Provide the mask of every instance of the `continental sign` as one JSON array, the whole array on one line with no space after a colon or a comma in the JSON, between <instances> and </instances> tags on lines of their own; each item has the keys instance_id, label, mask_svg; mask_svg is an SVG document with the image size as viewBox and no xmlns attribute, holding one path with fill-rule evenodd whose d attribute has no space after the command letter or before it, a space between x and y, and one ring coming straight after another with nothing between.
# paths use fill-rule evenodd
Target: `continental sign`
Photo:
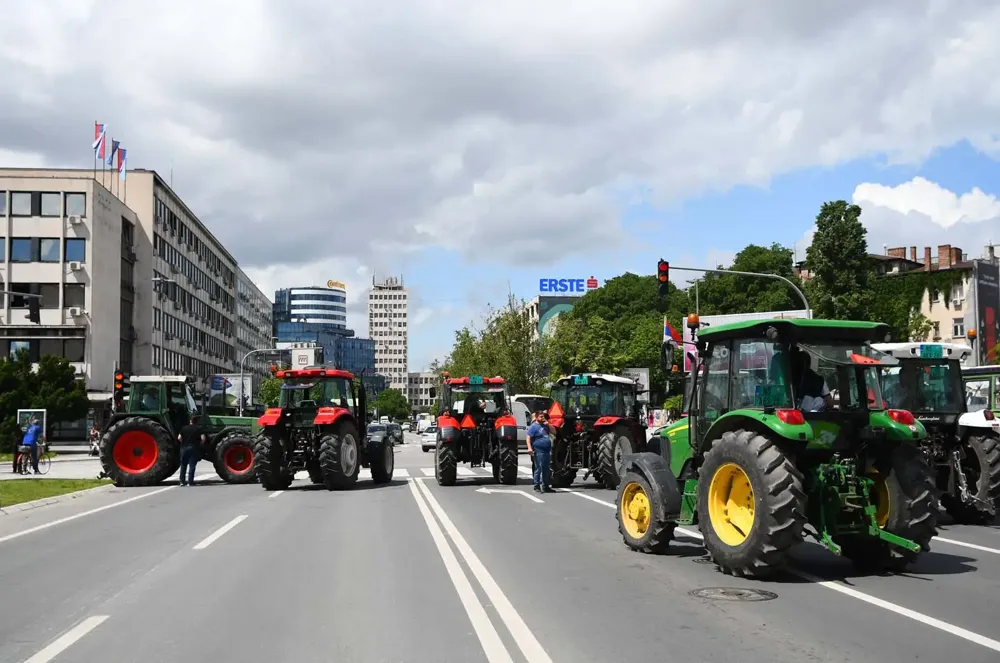
<instances>
[{"instance_id":1,"label":"continental sign","mask_svg":"<svg viewBox=\"0 0 1000 663\"><path fill-rule=\"evenodd\" d=\"M346 286L343 282L328 280L326 284L328 288L338 288L346 290Z\"/></svg>"}]
</instances>

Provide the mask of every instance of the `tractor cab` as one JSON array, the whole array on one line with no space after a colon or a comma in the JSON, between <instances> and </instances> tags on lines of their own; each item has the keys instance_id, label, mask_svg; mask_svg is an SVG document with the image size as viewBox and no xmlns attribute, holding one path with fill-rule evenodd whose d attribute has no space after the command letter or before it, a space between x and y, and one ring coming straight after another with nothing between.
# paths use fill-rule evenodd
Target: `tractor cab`
<instances>
[{"instance_id":1,"label":"tractor cab","mask_svg":"<svg viewBox=\"0 0 1000 663\"><path fill-rule=\"evenodd\" d=\"M462 428L489 426L492 431L492 424L497 418L510 410L510 402L507 385L503 377L468 376L470 377L446 378L443 383L441 397L441 416L450 416L459 421Z\"/></svg>"},{"instance_id":2,"label":"tractor cab","mask_svg":"<svg viewBox=\"0 0 1000 663\"><path fill-rule=\"evenodd\" d=\"M910 410L922 421L954 424L967 410L962 379L961 361L971 353L971 347L955 344L888 343L874 345L875 350L895 358L894 365L881 366L880 377L884 397L889 407Z\"/></svg>"},{"instance_id":3,"label":"tractor cab","mask_svg":"<svg viewBox=\"0 0 1000 663\"><path fill-rule=\"evenodd\" d=\"M129 415L136 416L163 417L169 420L172 430L178 430L189 422L190 417L200 412L187 377L162 375L158 376L129 376L129 394L125 411Z\"/></svg>"},{"instance_id":4,"label":"tractor cab","mask_svg":"<svg viewBox=\"0 0 1000 663\"><path fill-rule=\"evenodd\" d=\"M319 414L331 413L335 410L348 410L358 422L366 421L365 394L364 389L356 389L352 374L345 371L321 367L308 367L303 369L277 371L274 376L282 381L279 397L278 407L285 418L285 423L295 428L308 428L313 426Z\"/></svg>"},{"instance_id":5,"label":"tractor cab","mask_svg":"<svg viewBox=\"0 0 1000 663\"><path fill-rule=\"evenodd\" d=\"M608 418L639 420L638 394L639 385L631 378L604 374L579 374L560 378L551 388L553 402L548 411L549 419L557 423L561 420L581 430L592 430L597 421Z\"/></svg>"}]
</instances>

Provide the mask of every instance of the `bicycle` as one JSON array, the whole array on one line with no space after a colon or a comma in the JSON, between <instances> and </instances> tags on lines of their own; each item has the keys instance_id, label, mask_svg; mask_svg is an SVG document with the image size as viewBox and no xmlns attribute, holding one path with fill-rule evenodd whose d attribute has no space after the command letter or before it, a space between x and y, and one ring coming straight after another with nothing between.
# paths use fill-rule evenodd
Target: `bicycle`
<instances>
[{"instance_id":1,"label":"bicycle","mask_svg":"<svg viewBox=\"0 0 1000 663\"><path fill-rule=\"evenodd\" d=\"M16 472L22 475L30 475L32 468L31 446L21 445L18 447L17 466ZM38 443L38 474L43 475L47 474L51 466L51 459L54 454L51 453L44 442Z\"/></svg>"}]
</instances>

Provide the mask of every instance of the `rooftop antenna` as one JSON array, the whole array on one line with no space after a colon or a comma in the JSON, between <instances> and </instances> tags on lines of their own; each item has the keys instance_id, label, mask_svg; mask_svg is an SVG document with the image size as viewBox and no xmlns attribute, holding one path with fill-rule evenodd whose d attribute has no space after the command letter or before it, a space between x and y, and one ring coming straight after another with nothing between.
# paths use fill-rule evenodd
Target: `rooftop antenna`
<instances>
[{"instance_id":1,"label":"rooftop antenna","mask_svg":"<svg viewBox=\"0 0 1000 663\"><path fill-rule=\"evenodd\" d=\"M883 254L886 255L888 254L888 246L887 244L883 244Z\"/></svg>"}]
</instances>

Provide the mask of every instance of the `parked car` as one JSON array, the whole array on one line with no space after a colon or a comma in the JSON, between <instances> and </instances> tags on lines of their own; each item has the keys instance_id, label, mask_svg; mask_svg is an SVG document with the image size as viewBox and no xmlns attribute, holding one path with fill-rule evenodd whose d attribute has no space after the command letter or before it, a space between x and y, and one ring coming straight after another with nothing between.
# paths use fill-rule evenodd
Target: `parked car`
<instances>
[{"instance_id":1,"label":"parked car","mask_svg":"<svg viewBox=\"0 0 1000 663\"><path fill-rule=\"evenodd\" d=\"M434 449L436 445L436 442L438 429L436 425L431 425L424 429L422 433L420 434L422 451L428 452Z\"/></svg>"}]
</instances>

